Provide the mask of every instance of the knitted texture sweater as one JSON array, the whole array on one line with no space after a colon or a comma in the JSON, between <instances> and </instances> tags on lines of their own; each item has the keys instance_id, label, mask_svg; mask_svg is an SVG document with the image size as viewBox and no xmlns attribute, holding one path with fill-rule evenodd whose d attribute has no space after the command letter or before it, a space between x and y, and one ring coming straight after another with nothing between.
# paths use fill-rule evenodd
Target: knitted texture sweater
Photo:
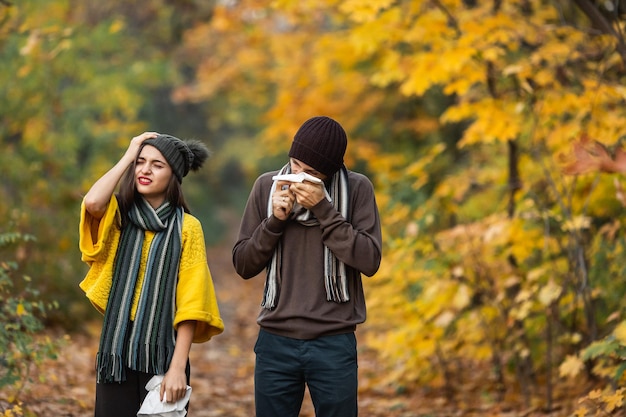
<instances>
[{"instance_id":1,"label":"knitted texture sweater","mask_svg":"<svg viewBox=\"0 0 626 417\"><path fill-rule=\"evenodd\" d=\"M298 339L312 339L322 336L351 332L366 319L366 308L361 273L371 277L378 269L382 254L382 241L379 215L371 182L362 174L348 171L350 223L338 212L328 200L324 199L310 210L320 223L316 226L305 226L293 220L282 221L267 214L267 205L274 171L261 175L255 182L247 202L241 223L238 239L233 248L233 263L238 274L245 279L260 275L266 267L279 240L282 248L281 261L281 282L276 307L271 310L261 308L257 321L264 330L277 334ZM341 303L327 301L324 280L324 245L328 246L339 259L346 264L348 272L348 291L351 300Z\"/></svg>"},{"instance_id":2,"label":"knitted texture sweater","mask_svg":"<svg viewBox=\"0 0 626 417\"><path fill-rule=\"evenodd\" d=\"M220 315L213 283L206 257L206 250L202 226L196 218L185 212L182 229L182 249L176 295L176 308L173 325L175 329L182 321L193 320L197 321L193 342L198 343L207 341L213 336L223 332L224 324ZM116 221L119 216L119 207L114 195L110 201L105 214L101 219L96 219L88 213L82 203L79 230L79 245L82 260L89 265L89 270L79 285L96 309L102 313L105 311L112 282L115 256L121 232ZM150 243L154 237L154 232L146 232L141 259L138 280L135 290L130 320L134 320L141 291Z\"/></svg>"}]
</instances>

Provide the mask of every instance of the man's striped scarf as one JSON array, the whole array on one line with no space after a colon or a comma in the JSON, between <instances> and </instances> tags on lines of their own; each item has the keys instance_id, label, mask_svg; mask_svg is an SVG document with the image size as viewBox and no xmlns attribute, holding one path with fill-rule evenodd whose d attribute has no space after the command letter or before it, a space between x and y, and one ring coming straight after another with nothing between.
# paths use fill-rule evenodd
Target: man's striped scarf
<instances>
[{"instance_id":1,"label":"man's striped scarf","mask_svg":"<svg viewBox=\"0 0 626 417\"><path fill-rule=\"evenodd\" d=\"M125 380L125 366L138 371L154 374L165 374L173 355L175 339L173 324L176 285L182 244L182 231L183 209L171 206L168 201L155 210L142 197L128 212L129 221L122 231L115 261L112 286L108 300L96 363L97 383L121 382ZM140 264L145 231L154 231L155 235L150 245L145 273L135 319L131 322L130 317Z\"/></svg>"},{"instance_id":2,"label":"man's striped scarf","mask_svg":"<svg viewBox=\"0 0 626 417\"><path fill-rule=\"evenodd\" d=\"M324 275L327 300L337 302L346 302L350 299L347 286L346 266L333 253L328 247L324 245ZM270 310L274 308L278 300L281 280L280 271L282 246L280 240L266 269L266 280L262 307ZM349 221L349 192L347 169L343 167L330 179L330 188L326 195L336 209ZM318 226L319 222L311 212L296 203L292 210L291 218L306 226ZM276 180L271 187L267 210L268 217L272 216L272 195L276 188ZM279 175L291 173L289 162L280 170Z\"/></svg>"}]
</instances>

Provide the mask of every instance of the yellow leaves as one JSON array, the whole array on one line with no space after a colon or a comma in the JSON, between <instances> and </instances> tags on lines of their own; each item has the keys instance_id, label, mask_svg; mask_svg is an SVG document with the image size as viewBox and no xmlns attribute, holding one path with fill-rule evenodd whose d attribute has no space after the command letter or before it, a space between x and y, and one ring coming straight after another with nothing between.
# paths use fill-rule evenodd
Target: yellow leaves
<instances>
[{"instance_id":1,"label":"yellow leaves","mask_svg":"<svg viewBox=\"0 0 626 417\"><path fill-rule=\"evenodd\" d=\"M560 155L558 150L565 150L569 151L572 141L581 135L581 124L576 120L573 121L565 122L548 129L543 137L543 141L552 149L557 150L556 156ZM543 131L538 134L543 134Z\"/></svg>"},{"instance_id":2,"label":"yellow leaves","mask_svg":"<svg viewBox=\"0 0 626 417\"><path fill-rule=\"evenodd\" d=\"M213 12L213 16L211 22L212 27L218 32L226 32L233 27L233 21L228 14L226 7L222 6L216 6Z\"/></svg>"},{"instance_id":3,"label":"yellow leaves","mask_svg":"<svg viewBox=\"0 0 626 417\"><path fill-rule=\"evenodd\" d=\"M19 302L16 308L16 314L19 318L20 317L27 313L23 303Z\"/></svg>"},{"instance_id":4,"label":"yellow leaves","mask_svg":"<svg viewBox=\"0 0 626 417\"><path fill-rule=\"evenodd\" d=\"M543 231L539 229L528 227L521 219L516 219L510 222L507 237L507 242L509 242L511 247L510 251L513 256L520 261L528 259L539 250L543 250L546 246L547 237L543 235Z\"/></svg>"},{"instance_id":5,"label":"yellow leaves","mask_svg":"<svg viewBox=\"0 0 626 417\"><path fill-rule=\"evenodd\" d=\"M557 41L545 44L534 53L530 58L531 63L540 66L544 61L549 63L553 66L560 64L564 64L569 60L574 60L578 58L580 54L572 45L577 45L573 42Z\"/></svg>"},{"instance_id":6,"label":"yellow leaves","mask_svg":"<svg viewBox=\"0 0 626 417\"><path fill-rule=\"evenodd\" d=\"M616 327L613 333L614 333L615 338L619 341L621 345L626 346L626 321L621 321Z\"/></svg>"},{"instance_id":7,"label":"yellow leaves","mask_svg":"<svg viewBox=\"0 0 626 417\"><path fill-rule=\"evenodd\" d=\"M470 304L471 300L471 292L470 288L466 285L459 285L456 289L456 291L453 296L451 302L451 306L455 308L457 311L461 311Z\"/></svg>"},{"instance_id":8,"label":"yellow leaves","mask_svg":"<svg viewBox=\"0 0 626 417\"><path fill-rule=\"evenodd\" d=\"M603 394L601 390L600 389L596 389L589 392L588 397L589 399L596 400L601 398Z\"/></svg>"},{"instance_id":9,"label":"yellow leaves","mask_svg":"<svg viewBox=\"0 0 626 417\"><path fill-rule=\"evenodd\" d=\"M375 86L385 87L390 84L402 80L405 76L405 71L401 70L400 59L400 54L392 50L382 51L382 57L380 58L378 66L380 70L376 72L371 76L370 81Z\"/></svg>"},{"instance_id":10,"label":"yellow leaves","mask_svg":"<svg viewBox=\"0 0 626 417\"><path fill-rule=\"evenodd\" d=\"M352 48L351 55L354 54L357 58L362 59L367 57L376 53L384 53L393 49L388 48L388 45L396 43L402 35L399 25L401 17L399 8L392 8L379 16L375 21L368 22L354 28L349 34L348 38Z\"/></svg>"},{"instance_id":11,"label":"yellow leaves","mask_svg":"<svg viewBox=\"0 0 626 417\"><path fill-rule=\"evenodd\" d=\"M595 389L591 391L583 398L578 402L582 404L584 403L587 405L581 405L573 415L583 417L590 415L589 412L595 411L595 416L613 414L618 409L624 406L626 388L621 388L614 390L610 388L602 389Z\"/></svg>"},{"instance_id":12,"label":"yellow leaves","mask_svg":"<svg viewBox=\"0 0 626 417\"><path fill-rule=\"evenodd\" d=\"M522 131L525 124L523 112L524 108L523 104L509 101L496 100L487 98L473 103L463 103L447 109L442 116L442 121L447 122L458 122L466 119L475 120L465 132L458 146L465 146L478 143L488 143L499 142L516 139Z\"/></svg>"},{"instance_id":13,"label":"yellow leaves","mask_svg":"<svg viewBox=\"0 0 626 417\"><path fill-rule=\"evenodd\" d=\"M2 417L20 417L24 415L23 413L24 411L21 402L17 404L13 405L9 405L8 408L3 410L3 412ZM8 398L9 402L12 402L14 400L13 395L9 395Z\"/></svg>"},{"instance_id":14,"label":"yellow leaves","mask_svg":"<svg viewBox=\"0 0 626 417\"><path fill-rule=\"evenodd\" d=\"M615 378L617 366L611 361L607 360L607 358L602 358L594 363L592 370L593 375L608 380Z\"/></svg>"},{"instance_id":15,"label":"yellow leaves","mask_svg":"<svg viewBox=\"0 0 626 417\"><path fill-rule=\"evenodd\" d=\"M512 16L502 13L492 14L487 9L483 9L485 13L480 16L462 15L466 18L459 24L462 35L469 41L482 47L500 45L514 49L517 48L518 28L521 22L515 22Z\"/></svg>"},{"instance_id":16,"label":"yellow leaves","mask_svg":"<svg viewBox=\"0 0 626 417\"><path fill-rule=\"evenodd\" d=\"M614 110L622 108L623 94L622 87L603 84L599 84L592 79L581 79L581 83L585 88L580 93L562 89L548 91L543 95L540 105L535 106L537 117L544 122L543 126L538 126L537 137L545 137L548 144L556 151L564 151L574 137L579 136L583 132L603 143L613 143L616 138L623 136L626 132L626 123L623 112Z\"/></svg>"},{"instance_id":17,"label":"yellow leaves","mask_svg":"<svg viewBox=\"0 0 626 417\"><path fill-rule=\"evenodd\" d=\"M446 81L449 77L442 71L438 71L440 55L436 53L425 53L420 56L409 60L408 64L411 69L406 81L401 84L400 91L403 95L408 96L414 95L421 96L432 86Z\"/></svg>"},{"instance_id":18,"label":"yellow leaves","mask_svg":"<svg viewBox=\"0 0 626 417\"><path fill-rule=\"evenodd\" d=\"M559 28L559 11L546 2L522 17L518 2L503 2L499 13L493 14L492 2L478 2L471 8L459 0L437 2L376 0L316 1L276 0L268 12L263 2L241 2L231 8L217 7L209 28L194 30L187 38L196 50L211 47L200 68L199 83L188 96L198 100L216 95L228 86L259 108L267 109L261 144L272 153L284 151L292 134L308 114L322 113L339 116L349 130L364 135L350 142L348 161L366 161L374 176L385 229L385 257L375 280L366 281L370 326L381 326L379 346L396 363L412 365L401 377L419 378L421 369L432 369L432 353L439 347L442 357L477 362L488 356L494 346L504 346L504 352L541 359L544 345L525 346L510 342L508 332L521 323L530 340L543 340L545 321L553 304L564 321L576 322L569 314L583 317L580 305L572 262L564 253L572 247L568 237L582 231L593 233L592 213L579 214L583 199L577 195L568 201L559 192L561 179L551 157L567 149L582 132L590 132L603 143L612 143L626 134L626 88L604 76L621 62L612 51L601 59L612 39L593 39L586 33L571 27ZM424 131L439 129L439 122L463 125L463 133L456 159L445 160L452 152L441 143L427 148L407 144L420 153L392 154L383 149L396 136L383 137L380 146L367 145L368 136L376 137L377 126L365 118L383 106L391 110L435 88L455 100L441 118L423 128L416 124L424 118L417 112L401 117L417 119L414 125L393 119L389 124L397 131L417 133L415 140L422 140ZM506 207L508 195L506 145L510 139L519 144L521 175L524 187L515 197L536 199L536 206L528 207L514 200L517 219L507 219ZM570 356L560 368L563 377L581 374L582 359ZM557 335L571 350L582 329L570 329ZM570 204L571 214L563 215L545 205ZM434 187L433 197L423 203L424 184ZM400 198L394 192L395 184L411 185ZM626 329L617 327L615 338L626 338ZM593 194L585 208L601 204ZM598 62L589 62L586 53L593 52ZM547 158L539 162L537 154L546 150Z\"/></svg>"},{"instance_id":19,"label":"yellow leaves","mask_svg":"<svg viewBox=\"0 0 626 417\"><path fill-rule=\"evenodd\" d=\"M407 96L414 95L421 96L430 88L436 85L442 85L446 87L446 93L461 92L465 93L475 82L484 81L484 72L478 68L472 60L475 50L470 47L447 47L425 52L408 57L404 62L407 72L407 77L400 87L400 92ZM454 85L448 85L451 81Z\"/></svg>"},{"instance_id":20,"label":"yellow leaves","mask_svg":"<svg viewBox=\"0 0 626 417\"><path fill-rule=\"evenodd\" d=\"M33 30L29 35L26 43L20 50L20 54L23 55L29 55L39 43L40 39L40 31L38 30Z\"/></svg>"},{"instance_id":21,"label":"yellow leaves","mask_svg":"<svg viewBox=\"0 0 626 417\"><path fill-rule=\"evenodd\" d=\"M591 225L592 218L588 216L583 215L579 215L567 220L563 223L561 227L563 231L571 232L572 231L581 231L585 229L588 229Z\"/></svg>"},{"instance_id":22,"label":"yellow leaves","mask_svg":"<svg viewBox=\"0 0 626 417\"><path fill-rule=\"evenodd\" d=\"M460 69L456 75L450 78L448 82L443 88L444 94L453 95L465 96L470 94L473 87L478 86L485 83L486 74L483 67L476 62L469 59L465 61L465 65Z\"/></svg>"},{"instance_id":23,"label":"yellow leaves","mask_svg":"<svg viewBox=\"0 0 626 417\"><path fill-rule=\"evenodd\" d=\"M444 311L440 314L434 319L433 323L435 327L444 328L448 327L456 318L456 314L454 312L447 310L448 311Z\"/></svg>"},{"instance_id":24,"label":"yellow leaves","mask_svg":"<svg viewBox=\"0 0 626 417\"><path fill-rule=\"evenodd\" d=\"M415 22L404 29L401 41L413 46L415 52L424 51L429 51L439 49L448 48L452 46L444 40L455 37L455 33L453 28L449 26L445 16L439 14L429 13L424 13L415 17Z\"/></svg>"},{"instance_id":25,"label":"yellow leaves","mask_svg":"<svg viewBox=\"0 0 626 417\"><path fill-rule=\"evenodd\" d=\"M533 302L530 297L532 296L532 292L527 290L523 290L518 293L516 300L516 304L511 310L511 317L519 321L523 321L527 319L533 307Z\"/></svg>"},{"instance_id":26,"label":"yellow leaves","mask_svg":"<svg viewBox=\"0 0 626 417\"><path fill-rule=\"evenodd\" d=\"M358 23L368 22L377 18L380 11L385 9L396 2L392 0L370 0L366 1L360 0L348 0L341 2L339 9L343 12L348 15L351 20Z\"/></svg>"},{"instance_id":27,"label":"yellow leaves","mask_svg":"<svg viewBox=\"0 0 626 417\"><path fill-rule=\"evenodd\" d=\"M47 137L46 133L49 129L47 120L41 117L34 117L36 118L31 118L25 123L23 135L24 141L35 148L41 148L45 151L52 145L49 141L49 137ZM32 96L31 100L36 100L38 99ZM47 142L47 146L43 144Z\"/></svg>"},{"instance_id":28,"label":"yellow leaves","mask_svg":"<svg viewBox=\"0 0 626 417\"><path fill-rule=\"evenodd\" d=\"M126 27L125 22L121 19L115 19L111 24L109 27L109 33L114 34L115 34L121 31Z\"/></svg>"},{"instance_id":29,"label":"yellow leaves","mask_svg":"<svg viewBox=\"0 0 626 417\"><path fill-rule=\"evenodd\" d=\"M562 288L558 285L551 279L548 283L541 288L538 295L538 299L544 306L548 307L559 298L562 292Z\"/></svg>"},{"instance_id":30,"label":"yellow leaves","mask_svg":"<svg viewBox=\"0 0 626 417\"><path fill-rule=\"evenodd\" d=\"M576 377L584 368L584 364L580 358L576 356L572 355L568 355L564 361L559 367L559 375L562 377Z\"/></svg>"},{"instance_id":31,"label":"yellow leaves","mask_svg":"<svg viewBox=\"0 0 626 417\"><path fill-rule=\"evenodd\" d=\"M604 401L606 405L605 409L608 413L612 412L624 404L624 391L625 390L621 389L616 392L612 394L606 395L604 397Z\"/></svg>"},{"instance_id":32,"label":"yellow leaves","mask_svg":"<svg viewBox=\"0 0 626 417\"><path fill-rule=\"evenodd\" d=\"M445 144L439 143L434 146L429 148L426 154L411 164L407 166L405 172L407 176L405 179L412 181L414 189L418 189L429 181L429 167L433 162L437 156L441 154L445 149Z\"/></svg>"}]
</instances>

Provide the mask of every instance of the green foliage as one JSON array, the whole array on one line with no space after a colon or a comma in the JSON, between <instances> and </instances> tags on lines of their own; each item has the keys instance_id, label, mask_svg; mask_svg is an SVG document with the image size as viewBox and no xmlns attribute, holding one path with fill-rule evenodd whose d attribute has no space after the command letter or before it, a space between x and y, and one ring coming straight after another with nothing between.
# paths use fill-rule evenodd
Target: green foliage
<instances>
[{"instance_id":1,"label":"green foliage","mask_svg":"<svg viewBox=\"0 0 626 417\"><path fill-rule=\"evenodd\" d=\"M50 312L46 320L70 327L81 324L67 317L96 317L96 313L77 286L87 270L78 253L78 221L80 201L89 186L119 159L132 137L146 130L166 132L185 138L192 137L203 140L216 152L202 105L177 106L171 96L172 86L180 80L174 57L177 43L181 41L181 26L207 14L207 2L173 4L160 0L152 0L135 7L124 1L75 3L67 1L30 0L0 5L0 110L0 179L0 218L12 223L18 232L37 235L40 244L24 253L30 261L23 265L24 273L31 276L43 299L59 301L60 308ZM207 234L213 244L223 233L216 218L215 206L222 201L211 190L226 183L203 172L211 189L190 186L189 200L200 200L201 217L211 232ZM25 285L18 281L15 285L19 290Z\"/></svg>"},{"instance_id":2,"label":"green foliage","mask_svg":"<svg viewBox=\"0 0 626 417\"><path fill-rule=\"evenodd\" d=\"M580 359L571 357L561 365L561 374L566 373L572 376L576 376L578 370L582 369L582 360L591 364L591 372L596 378L608 382L605 387L593 390L582 398L574 415L578 417L597 416L617 413L619 411L623 412L626 404L626 391L623 387L625 379L624 374L626 367L626 321L622 321L616 326L614 331L604 338L593 342L581 351Z\"/></svg>"},{"instance_id":3,"label":"green foliage","mask_svg":"<svg viewBox=\"0 0 626 417\"><path fill-rule=\"evenodd\" d=\"M58 307L57 303L46 303L41 300L39 292L33 288L30 277L22 276L24 290L16 293L13 283L16 279L18 265L16 261L0 259L0 389L9 397L3 398L11 403L17 403L21 391L26 383L30 381L33 371L47 359L55 359L61 342L41 335L44 326L43 322L48 312ZM5 248L11 245L34 240L32 236L17 233L0 233L0 248Z\"/></svg>"},{"instance_id":4,"label":"green foliage","mask_svg":"<svg viewBox=\"0 0 626 417\"><path fill-rule=\"evenodd\" d=\"M582 359L585 360L594 359L601 356L611 356L624 348L621 348L619 342L611 338L609 339L605 339L601 341L595 341L582 351Z\"/></svg>"}]
</instances>

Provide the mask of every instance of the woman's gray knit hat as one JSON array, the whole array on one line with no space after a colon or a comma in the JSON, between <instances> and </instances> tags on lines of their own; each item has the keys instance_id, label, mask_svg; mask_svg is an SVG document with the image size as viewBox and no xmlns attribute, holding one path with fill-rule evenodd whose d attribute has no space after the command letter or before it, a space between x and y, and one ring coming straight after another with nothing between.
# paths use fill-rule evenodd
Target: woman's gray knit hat
<instances>
[{"instance_id":1,"label":"woman's gray knit hat","mask_svg":"<svg viewBox=\"0 0 626 417\"><path fill-rule=\"evenodd\" d=\"M336 121L326 116L316 116L304 122L295 135L291 148L289 152L289 156L301 161L329 177L330 177L343 166L343 159L347 146L347 138L346 133L341 125Z\"/></svg>"},{"instance_id":2,"label":"woman's gray knit hat","mask_svg":"<svg viewBox=\"0 0 626 417\"><path fill-rule=\"evenodd\" d=\"M184 141L173 136L165 134L160 134L155 138L148 139L143 142L144 145L151 145L158 149L167 161L180 184L183 178L188 174L190 170L194 171L199 169L210 155L208 148L201 142L196 140Z\"/></svg>"}]
</instances>

